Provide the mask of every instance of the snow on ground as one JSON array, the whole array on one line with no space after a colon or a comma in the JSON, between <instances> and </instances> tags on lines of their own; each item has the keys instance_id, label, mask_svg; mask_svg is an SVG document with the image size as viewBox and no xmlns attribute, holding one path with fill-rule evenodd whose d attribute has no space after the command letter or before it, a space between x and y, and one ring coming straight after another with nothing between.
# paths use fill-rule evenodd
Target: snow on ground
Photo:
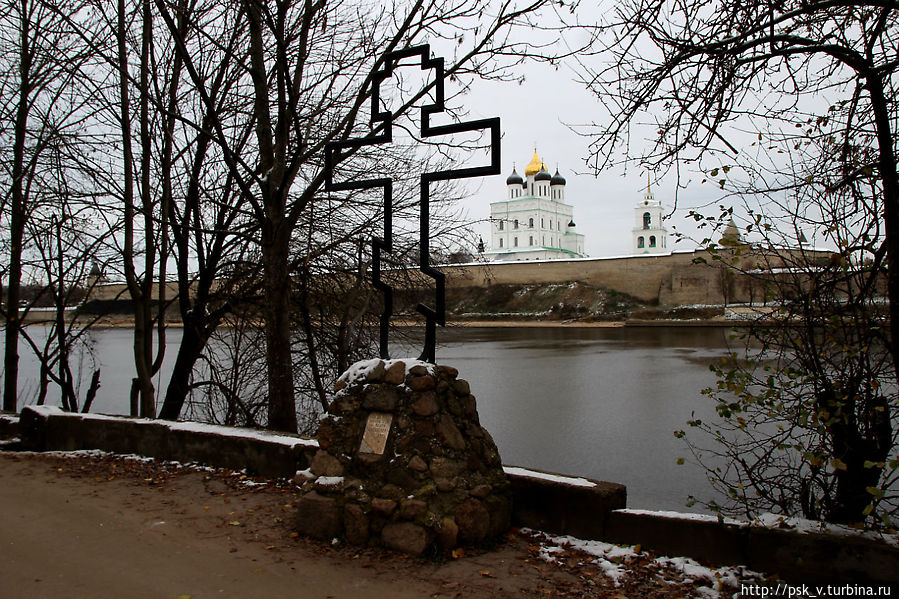
<instances>
[{"instance_id":1,"label":"snow on ground","mask_svg":"<svg viewBox=\"0 0 899 599\"><path fill-rule=\"evenodd\" d=\"M647 561L660 579L670 580L673 576L679 582L690 583L699 594L710 597L728 596L739 590L742 583L763 581L764 575L741 566L714 568L706 567L687 557L653 557L638 546L619 545L598 541L584 540L569 536L557 536L522 528L523 533L530 535L540 545L539 555L548 562L556 563L563 553L573 551L586 554L588 560L595 565L618 587L632 572L630 567L636 567L638 561L643 569Z\"/></svg>"}]
</instances>

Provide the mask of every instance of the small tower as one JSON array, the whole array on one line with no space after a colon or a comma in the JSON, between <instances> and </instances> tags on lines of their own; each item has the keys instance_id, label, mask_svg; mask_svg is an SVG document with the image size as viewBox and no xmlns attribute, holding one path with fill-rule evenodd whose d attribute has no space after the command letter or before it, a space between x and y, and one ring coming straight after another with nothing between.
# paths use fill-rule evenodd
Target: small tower
<instances>
[{"instance_id":1,"label":"small tower","mask_svg":"<svg viewBox=\"0 0 899 599\"><path fill-rule=\"evenodd\" d=\"M564 202L565 198L564 190L565 192L566 179L559 174L558 167L555 172L550 181L550 188L551 200L559 202Z\"/></svg>"},{"instance_id":2,"label":"small tower","mask_svg":"<svg viewBox=\"0 0 899 599\"><path fill-rule=\"evenodd\" d=\"M662 224L662 215L663 211L661 202L656 200L650 189L649 175L647 173L647 182L646 193L643 199L635 208L636 225L633 230L633 241L632 248L635 254L658 254L669 253L667 246L667 230Z\"/></svg>"},{"instance_id":3,"label":"small tower","mask_svg":"<svg viewBox=\"0 0 899 599\"><path fill-rule=\"evenodd\" d=\"M513 170L511 175L507 178L506 182L508 190L508 199L515 199L521 197L525 186L524 180L517 172L513 164Z\"/></svg>"}]
</instances>

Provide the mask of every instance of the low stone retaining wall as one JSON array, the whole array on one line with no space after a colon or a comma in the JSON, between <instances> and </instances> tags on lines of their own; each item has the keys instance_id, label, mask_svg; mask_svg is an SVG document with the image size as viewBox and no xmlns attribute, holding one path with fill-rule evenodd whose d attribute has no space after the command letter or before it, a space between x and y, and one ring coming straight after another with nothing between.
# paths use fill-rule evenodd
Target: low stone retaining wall
<instances>
[{"instance_id":1,"label":"low stone retaining wall","mask_svg":"<svg viewBox=\"0 0 899 599\"><path fill-rule=\"evenodd\" d=\"M315 441L296 436L268 433L263 431L185 422L177 422L87 414L66 413L56 407L42 406L27 406L22 410L20 420L20 435L23 448L34 451L66 451L95 449L117 453L136 454L167 460L202 463L207 465L247 471L250 475L290 478L299 470L307 468L318 446Z\"/></svg>"},{"instance_id":2,"label":"low stone retaining wall","mask_svg":"<svg viewBox=\"0 0 899 599\"><path fill-rule=\"evenodd\" d=\"M685 555L715 566L741 564L750 569L778 576L793 583L899 583L899 545L877 538L852 531L840 532L819 532L757 525L727 520L719 522L715 517L667 512L653 512L637 510L616 510L609 513L603 540L620 544L639 544L658 553L670 555Z\"/></svg>"}]
</instances>

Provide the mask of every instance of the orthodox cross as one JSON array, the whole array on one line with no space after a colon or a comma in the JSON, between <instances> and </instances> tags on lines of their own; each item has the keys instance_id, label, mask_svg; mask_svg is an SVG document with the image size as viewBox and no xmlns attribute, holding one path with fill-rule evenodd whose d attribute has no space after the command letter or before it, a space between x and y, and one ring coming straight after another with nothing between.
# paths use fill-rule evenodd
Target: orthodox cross
<instances>
[{"instance_id":1,"label":"orthodox cross","mask_svg":"<svg viewBox=\"0 0 899 599\"><path fill-rule=\"evenodd\" d=\"M393 288L381 278L381 254L393 250L393 180L387 177L339 182L334 182L334 168L339 161L361 147L390 143L392 139L394 115L390 110L380 110L380 84L391 76L401 60L416 57L420 58L421 70L433 69L435 76L433 93L434 103L422 105L420 133L423 138L486 130L490 130L490 165L425 172L420 175L420 221L419 270L435 281L435 306L420 304L415 309L425 317L425 340L423 350L419 359L435 363L436 325L445 326L445 275L430 264L430 183L435 182L500 174L500 121L498 117L441 125L431 125L431 116L445 111L444 100L444 66L442 57L430 58L430 46L426 44L391 52L385 55L382 68L373 72L370 96L372 133L363 137L326 144L325 155L326 191L342 191L381 188L383 192L384 227L382 237L372 237L372 285L383 294L383 308L380 319L379 352L382 359L389 359L388 337L390 320L393 310Z\"/></svg>"}]
</instances>

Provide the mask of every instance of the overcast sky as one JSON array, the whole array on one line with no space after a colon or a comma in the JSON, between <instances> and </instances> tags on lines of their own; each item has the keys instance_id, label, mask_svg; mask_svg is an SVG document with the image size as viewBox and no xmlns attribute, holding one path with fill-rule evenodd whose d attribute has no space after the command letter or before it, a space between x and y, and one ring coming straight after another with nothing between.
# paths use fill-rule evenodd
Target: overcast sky
<instances>
[{"instance_id":1,"label":"overcast sky","mask_svg":"<svg viewBox=\"0 0 899 599\"><path fill-rule=\"evenodd\" d=\"M631 253L631 233L635 222L634 207L643 197L646 187L646 171L634 165L627 168L615 167L594 176L586 166L589 139L573 131L568 125L589 124L599 118L596 100L582 85L574 81L574 75L563 67L557 71L548 65L534 64L518 68L526 77L524 84L509 83L477 82L465 101L473 118L500 116L503 134L502 157L502 176L487 177L464 205L477 233L489 244L489 227L487 223L490 202L506 199L505 180L515 165L520 175L532 157L535 144L539 156L554 174L556 167L567 180L566 201L574 207L574 218L579 232L585 235L586 253L592 257L625 255ZM668 220L669 236L673 225L685 232L696 231L685 217L688 208L707 202L717 194L694 178L694 182L680 192L677 211ZM653 184L653 192L668 214L672 210L675 186L672 177ZM683 243L669 246L676 250L692 248L692 244Z\"/></svg>"}]
</instances>

